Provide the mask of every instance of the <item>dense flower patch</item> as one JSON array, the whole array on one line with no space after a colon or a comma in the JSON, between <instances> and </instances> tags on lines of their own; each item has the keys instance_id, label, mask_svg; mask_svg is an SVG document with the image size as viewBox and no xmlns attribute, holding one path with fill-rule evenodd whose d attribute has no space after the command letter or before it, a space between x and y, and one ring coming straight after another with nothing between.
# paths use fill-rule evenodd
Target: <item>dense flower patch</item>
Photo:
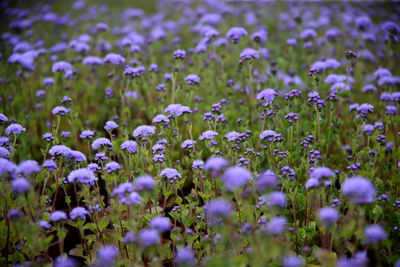
<instances>
[{"instance_id":1,"label":"dense flower patch","mask_svg":"<svg viewBox=\"0 0 400 267\"><path fill-rule=\"evenodd\" d=\"M5 22L1 34L0 101L0 266L283 266L400 266L400 117L400 72L398 66L400 55L400 5L391 2L349 3L182 1L53 1L49 4L8 1L1 4Z\"/></svg>"}]
</instances>

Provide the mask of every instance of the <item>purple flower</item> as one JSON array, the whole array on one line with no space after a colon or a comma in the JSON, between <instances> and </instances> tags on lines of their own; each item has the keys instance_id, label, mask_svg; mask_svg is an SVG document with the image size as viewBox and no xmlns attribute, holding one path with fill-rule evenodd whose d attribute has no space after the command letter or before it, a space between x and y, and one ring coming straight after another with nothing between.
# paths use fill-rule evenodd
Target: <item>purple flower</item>
<instances>
[{"instance_id":1,"label":"purple flower","mask_svg":"<svg viewBox=\"0 0 400 267\"><path fill-rule=\"evenodd\" d=\"M162 154L164 153L164 148L165 150L164 144L159 143L155 144L153 147L152 145L153 154L159 153L158 152Z\"/></svg>"},{"instance_id":2,"label":"purple flower","mask_svg":"<svg viewBox=\"0 0 400 267\"><path fill-rule=\"evenodd\" d=\"M172 226L169 218L165 217L154 217L150 222L150 228L156 230L160 233L162 233L171 230Z\"/></svg>"},{"instance_id":3,"label":"purple flower","mask_svg":"<svg viewBox=\"0 0 400 267\"><path fill-rule=\"evenodd\" d=\"M213 121L215 117L211 112L205 112L203 116L203 120L206 121Z\"/></svg>"},{"instance_id":4,"label":"purple flower","mask_svg":"<svg viewBox=\"0 0 400 267\"><path fill-rule=\"evenodd\" d=\"M126 183L122 183L115 189L114 190L112 195L115 196L115 195L120 199L121 203L128 205L133 204L140 204L142 198L141 197L137 192L134 192L134 186L133 184L129 182L124 182Z\"/></svg>"},{"instance_id":5,"label":"purple flower","mask_svg":"<svg viewBox=\"0 0 400 267\"><path fill-rule=\"evenodd\" d=\"M363 131L367 133L369 135L371 135L374 130L375 130L375 126L370 124L365 124L364 127Z\"/></svg>"},{"instance_id":6,"label":"purple flower","mask_svg":"<svg viewBox=\"0 0 400 267\"><path fill-rule=\"evenodd\" d=\"M68 147L64 145L55 145L51 147L49 151L49 154L56 157L58 156L62 156L67 157L70 155L72 150Z\"/></svg>"},{"instance_id":7,"label":"purple flower","mask_svg":"<svg viewBox=\"0 0 400 267\"><path fill-rule=\"evenodd\" d=\"M306 29L304 29L300 34L300 36L301 38L306 40L310 40L314 39L317 35L317 33L314 29L310 28Z\"/></svg>"},{"instance_id":8,"label":"purple flower","mask_svg":"<svg viewBox=\"0 0 400 267\"><path fill-rule=\"evenodd\" d=\"M49 172L53 172L56 168L57 170L57 165L55 161L51 159L47 159L42 165L43 168L48 168Z\"/></svg>"},{"instance_id":9,"label":"purple flower","mask_svg":"<svg viewBox=\"0 0 400 267\"><path fill-rule=\"evenodd\" d=\"M10 154L9 150L7 148L1 147L0 148L0 157L5 158L9 158Z\"/></svg>"},{"instance_id":10,"label":"purple flower","mask_svg":"<svg viewBox=\"0 0 400 267\"><path fill-rule=\"evenodd\" d=\"M71 160L73 160L75 162L79 162L86 161L86 157L85 156L82 152L78 151L71 150L69 156L68 154L68 159Z\"/></svg>"},{"instance_id":11,"label":"purple flower","mask_svg":"<svg viewBox=\"0 0 400 267\"><path fill-rule=\"evenodd\" d=\"M134 191L134 187L132 183L130 182L125 182L120 184L119 184L117 188L114 189L112 195L115 196L115 195L119 197L120 199L125 197L125 195Z\"/></svg>"},{"instance_id":12,"label":"purple flower","mask_svg":"<svg viewBox=\"0 0 400 267\"><path fill-rule=\"evenodd\" d=\"M9 138L4 136L0 136L0 146L9 146Z\"/></svg>"},{"instance_id":13,"label":"purple flower","mask_svg":"<svg viewBox=\"0 0 400 267\"><path fill-rule=\"evenodd\" d=\"M8 121L8 118L2 113L0 113L0 123L2 124Z\"/></svg>"},{"instance_id":14,"label":"purple flower","mask_svg":"<svg viewBox=\"0 0 400 267\"><path fill-rule=\"evenodd\" d=\"M317 186L323 185L327 186L331 184L329 180L329 178L334 177L335 175L333 171L326 167L318 167L316 168L315 168L311 171L309 180L306 183L306 188L319 187Z\"/></svg>"},{"instance_id":15,"label":"purple flower","mask_svg":"<svg viewBox=\"0 0 400 267\"><path fill-rule=\"evenodd\" d=\"M163 114L159 114L155 116L152 121L154 123L161 123L159 122L169 123L169 121L170 121L168 117Z\"/></svg>"},{"instance_id":16,"label":"purple flower","mask_svg":"<svg viewBox=\"0 0 400 267\"><path fill-rule=\"evenodd\" d=\"M44 86L42 87L51 86L55 83L53 78L49 77L45 78L44 79L42 84Z\"/></svg>"},{"instance_id":17,"label":"purple flower","mask_svg":"<svg viewBox=\"0 0 400 267\"><path fill-rule=\"evenodd\" d=\"M201 140L210 140L214 139L214 137L218 135L218 133L214 131L210 130L206 130L208 131L203 132L201 136L198 138Z\"/></svg>"},{"instance_id":18,"label":"purple flower","mask_svg":"<svg viewBox=\"0 0 400 267\"><path fill-rule=\"evenodd\" d=\"M375 224L373 225L369 225L364 229L365 239L365 243L370 244L379 242L386 239L387 237L387 235L383 228L379 225Z\"/></svg>"},{"instance_id":19,"label":"purple flower","mask_svg":"<svg viewBox=\"0 0 400 267\"><path fill-rule=\"evenodd\" d=\"M268 33L264 30L260 30L255 32L251 35L251 39L258 43L263 44L265 43L267 39L267 35Z\"/></svg>"},{"instance_id":20,"label":"purple flower","mask_svg":"<svg viewBox=\"0 0 400 267\"><path fill-rule=\"evenodd\" d=\"M181 148L186 149L194 149L192 148L196 145L196 141L190 139L186 140L183 143L182 141Z\"/></svg>"},{"instance_id":21,"label":"purple flower","mask_svg":"<svg viewBox=\"0 0 400 267\"><path fill-rule=\"evenodd\" d=\"M264 130L259 136L261 140L265 140L266 142L270 142L281 141L283 139L279 133L278 135L275 131L271 130Z\"/></svg>"},{"instance_id":22,"label":"purple flower","mask_svg":"<svg viewBox=\"0 0 400 267\"><path fill-rule=\"evenodd\" d=\"M258 99L256 100L265 100L266 102L266 106L267 106L271 103L272 103L276 96L278 95L274 89L268 88L266 89L265 89L258 94L256 98Z\"/></svg>"},{"instance_id":23,"label":"purple flower","mask_svg":"<svg viewBox=\"0 0 400 267\"><path fill-rule=\"evenodd\" d=\"M171 183L175 182L178 178L182 178L181 174L175 169L171 168L165 168L160 172L160 176L166 178L168 178L170 182Z\"/></svg>"},{"instance_id":24,"label":"purple flower","mask_svg":"<svg viewBox=\"0 0 400 267\"><path fill-rule=\"evenodd\" d=\"M293 122L298 120L299 119L298 114L292 112L288 113L284 118L290 123L294 123Z\"/></svg>"},{"instance_id":25,"label":"purple flower","mask_svg":"<svg viewBox=\"0 0 400 267\"><path fill-rule=\"evenodd\" d=\"M349 110L350 112L354 110L358 110L356 109L360 106L359 105L358 103L353 103L355 104L350 104L349 106Z\"/></svg>"},{"instance_id":26,"label":"purple flower","mask_svg":"<svg viewBox=\"0 0 400 267\"><path fill-rule=\"evenodd\" d=\"M282 175L285 176L287 175L291 180L294 180L295 176L295 171L294 169L289 167L290 166L283 166L281 169Z\"/></svg>"},{"instance_id":27,"label":"purple flower","mask_svg":"<svg viewBox=\"0 0 400 267\"><path fill-rule=\"evenodd\" d=\"M28 160L21 162L18 166L16 171L18 172L16 173L21 173L26 176L27 176L33 173L37 173L40 172L41 169L39 164L34 160Z\"/></svg>"},{"instance_id":28,"label":"purple flower","mask_svg":"<svg viewBox=\"0 0 400 267\"><path fill-rule=\"evenodd\" d=\"M66 72L72 70L74 70L73 69L72 65L68 62L64 61L60 61L55 63L54 63L52 67L52 71L53 73L58 72Z\"/></svg>"},{"instance_id":29,"label":"purple flower","mask_svg":"<svg viewBox=\"0 0 400 267\"><path fill-rule=\"evenodd\" d=\"M164 76L164 80L167 81L172 81L172 74L170 73L166 73Z\"/></svg>"},{"instance_id":30,"label":"purple flower","mask_svg":"<svg viewBox=\"0 0 400 267\"><path fill-rule=\"evenodd\" d=\"M262 173L257 177L256 184L257 191L262 192L270 188L273 188L277 186L279 181L277 177L272 170L268 170Z\"/></svg>"},{"instance_id":31,"label":"purple flower","mask_svg":"<svg viewBox=\"0 0 400 267\"><path fill-rule=\"evenodd\" d=\"M44 98L46 94L46 91L44 90L38 90L36 93L36 97L39 98Z\"/></svg>"},{"instance_id":32,"label":"purple flower","mask_svg":"<svg viewBox=\"0 0 400 267\"><path fill-rule=\"evenodd\" d=\"M108 131L112 131L114 129L118 128L118 124L115 122L111 120L109 121L107 121L104 127L105 130Z\"/></svg>"},{"instance_id":33,"label":"purple flower","mask_svg":"<svg viewBox=\"0 0 400 267\"><path fill-rule=\"evenodd\" d=\"M64 42L59 42L61 43L58 43L54 45L50 48L50 52L53 53L59 53L64 51L68 49L68 44Z\"/></svg>"},{"instance_id":34,"label":"purple flower","mask_svg":"<svg viewBox=\"0 0 400 267\"><path fill-rule=\"evenodd\" d=\"M131 140L128 140L124 141L121 145L121 149L124 150L129 151L127 152L134 154L132 153L136 153L138 145L136 141Z\"/></svg>"},{"instance_id":35,"label":"purple flower","mask_svg":"<svg viewBox=\"0 0 400 267\"><path fill-rule=\"evenodd\" d=\"M228 138L226 139L230 142L234 142L240 137L240 133L236 132L237 131L233 131L228 133L223 137Z\"/></svg>"},{"instance_id":36,"label":"purple flower","mask_svg":"<svg viewBox=\"0 0 400 267\"><path fill-rule=\"evenodd\" d=\"M397 107L392 105L388 105L387 107L386 105L386 109L385 114L391 115L395 115L399 112L398 111Z\"/></svg>"},{"instance_id":37,"label":"purple flower","mask_svg":"<svg viewBox=\"0 0 400 267\"><path fill-rule=\"evenodd\" d=\"M139 192L146 191L150 192L153 191L155 182L153 178L152 177L148 175L143 175L145 176L139 176L134 182L134 186L135 190Z\"/></svg>"},{"instance_id":38,"label":"purple flower","mask_svg":"<svg viewBox=\"0 0 400 267\"><path fill-rule=\"evenodd\" d=\"M261 229L261 231L265 231L269 233L270 234L277 234L281 233L285 230L287 223L287 219L284 217L276 216L278 217L274 217L266 224Z\"/></svg>"},{"instance_id":39,"label":"purple flower","mask_svg":"<svg viewBox=\"0 0 400 267\"><path fill-rule=\"evenodd\" d=\"M277 206L275 207L285 208L286 206L286 197L284 193L278 191L274 191L265 196L265 200L267 207L272 207Z\"/></svg>"},{"instance_id":40,"label":"purple flower","mask_svg":"<svg viewBox=\"0 0 400 267\"><path fill-rule=\"evenodd\" d=\"M286 44L289 46L297 46L297 40L294 38L290 38L286 40Z\"/></svg>"},{"instance_id":41,"label":"purple flower","mask_svg":"<svg viewBox=\"0 0 400 267\"><path fill-rule=\"evenodd\" d=\"M372 23L369 17L367 16L359 16L361 17L357 17L355 20L356 27L361 31L365 31L369 29L372 25Z\"/></svg>"},{"instance_id":42,"label":"purple flower","mask_svg":"<svg viewBox=\"0 0 400 267\"><path fill-rule=\"evenodd\" d=\"M204 161L200 160L194 160L192 164L192 168L195 169L203 169L204 167Z\"/></svg>"},{"instance_id":43,"label":"purple flower","mask_svg":"<svg viewBox=\"0 0 400 267\"><path fill-rule=\"evenodd\" d=\"M294 255L289 255L291 256L285 256L282 263L283 267L300 267L304 266L304 260L299 254L298 256Z\"/></svg>"},{"instance_id":44,"label":"purple flower","mask_svg":"<svg viewBox=\"0 0 400 267\"><path fill-rule=\"evenodd\" d=\"M400 92L396 92L392 93L392 100L396 102L400 102Z\"/></svg>"},{"instance_id":45,"label":"purple flower","mask_svg":"<svg viewBox=\"0 0 400 267\"><path fill-rule=\"evenodd\" d=\"M44 220L40 220L38 223L41 228L42 229L44 229L48 230L52 228L50 227L52 227L50 223Z\"/></svg>"},{"instance_id":46,"label":"purple flower","mask_svg":"<svg viewBox=\"0 0 400 267\"><path fill-rule=\"evenodd\" d=\"M220 39L216 39L214 42L214 46L218 47L223 46L227 46L228 44L228 40L225 38L218 38Z\"/></svg>"},{"instance_id":47,"label":"purple flower","mask_svg":"<svg viewBox=\"0 0 400 267\"><path fill-rule=\"evenodd\" d=\"M179 104L171 104L166 108L165 108L164 112L167 112L171 114L172 115L179 117L183 115L185 113L192 113L191 109L187 106L186 106Z\"/></svg>"},{"instance_id":48,"label":"purple flower","mask_svg":"<svg viewBox=\"0 0 400 267\"><path fill-rule=\"evenodd\" d=\"M61 255L63 256L58 256L54 262L54 267L78 267L79 265L79 264L74 258L67 256Z\"/></svg>"},{"instance_id":49,"label":"purple flower","mask_svg":"<svg viewBox=\"0 0 400 267\"><path fill-rule=\"evenodd\" d=\"M344 75L330 74L325 78L324 82L330 84L335 84L337 83L344 82L346 78L346 76Z\"/></svg>"},{"instance_id":50,"label":"purple flower","mask_svg":"<svg viewBox=\"0 0 400 267\"><path fill-rule=\"evenodd\" d=\"M92 163L88 164L87 168L93 172L95 172L101 169L99 165L95 163Z\"/></svg>"},{"instance_id":51,"label":"purple flower","mask_svg":"<svg viewBox=\"0 0 400 267\"><path fill-rule=\"evenodd\" d=\"M337 210L333 208L329 207L322 207L318 212L318 218L322 226L329 227L337 221L339 217L339 214Z\"/></svg>"},{"instance_id":52,"label":"purple flower","mask_svg":"<svg viewBox=\"0 0 400 267\"><path fill-rule=\"evenodd\" d=\"M375 71L373 76L374 80L378 80L384 77L391 77L392 75L389 69L384 68L380 68Z\"/></svg>"},{"instance_id":53,"label":"purple flower","mask_svg":"<svg viewBox=\"0 0 400 267\"><path fill-rule=\"evenodd\" d=\"M382 101L386 101L391 102L392 100L392 95L390 93L386 92L382 92L379 99Z\"/></svg>"},{"instance_id":54,"label":"purple flower","mask_svg":"<svg viewBox=\"0 0 400 267\"><path fill-rule=\"evenodd\" d=\"M368 114L368 113L372 113L374 108L371 104L365 103L360 105L356 108L359 114L362 118L367 118Z\"/></svg>"},{"instance_id":55,"label":"purple flower","mask_svg":"<svg viewBox=\"0 0 400 267\"><path fill-rule=\"evenodd\" d=\"M227 169L221 178L224 182L227 189L231 191L235 190L240 187L246 185L248 181L252 179L252 174L245 168L237 166L235 166Z\"/></svg>"},{"instance_id":56,"label":"purple flower","mask_svg":"<svg viewBox=\"0 0 400 267\"><path fill-rule=\"evenodd\" d=\"M5 130L6 135L14 134L15 135L19 135L21 133L26 131L26 129L19 124L13 123L9 125Z\"/></svg>"},{"instance_id":57,"label":"purple flower","mask_svg":"<svg viewBox=\"0 0 400 267\"><path fill-rule=\"evenodd\" d=\"M247 60L259 58L259 52L257 50L250 48L246 48L243 50L242 51L240 55L240 58L243 60Z\"/></svg>"},{"instance_id":58,"label":"purple flower","mask_svg":"<svg viewBox=\"0 0 400 267\"><path fill-rule=\"evenodd\" d=\"M94 204L96 205L89 205L88 208L89 213L92 214L95 212L101 212L102 210L99 206L99 204Z\"/></svg>"},{"instance_id":59,"label":"purple flower","mask_svg":"<svg viewBox=\"0 0 400 267\"><path fill-rule=\"evenodd\" d=\"M400 31L400 26L397 24L391 21L386 21L382 24L382 28L386 31L393 35L397 35Z\"/></svg>"},{"instance_id":60,"label":"purple flower","mask_svg":"<svg viewBox=\"0 0 400 267\"><path fill-rule=\"evenodd\" d=\"M87 210L83 207L77 207L73 209L72 209L70 213L70 215L69 213L71 219L74 220L78 217L83 220L87 219L86 218L86 215L89 214Z\"/></svg>"},{"instance_id":61,"label":"purple flower","mask_svg":"<svg viewBox=\"0 0 400 267\"><path fill-rule=\"evenodd\" d=\"M368 263L367 251L359 251L361 252L356 252L353 258L341 258L338 260L337 267L366 267Z\"/></svg>"},{"instance_id":62,"label":"purple flower","mask_svg":"<svg viewBox=\"0 0 400 267\"><path fill-rule=\"evenodd\" d=\"M156 130L156 126L142 125L136 128L133 133L133 136L137 138L141 137L145 137L154 134Z\"/></svg>"},{"instance_id":63,"label":"purple flower","mask_svg":"<svg viewBox=\"0 0 400 267\"><path fill-rule=\"evenodd\" d=\"M54 140L54 138L53 134L48 132L48 133L43 134L42 139L43 139L49 142L53 140Z\"/></svg>"},{"instance_id":64,"label":"purple flower","mask_svg":"<svg viewBox=\"0 0 400 267\"><path fill-rule=\"evenodd\" d=\"M132 79L132 78L139 77L145 73L145 67L143 66L133 67L127 66L124 71L124 75L127 76Z\"/></svg>"},{"instance_id":65,"label":"purple flower","mask_svg":"<svg viewBox=\"0 0 400 267\"><path fill-rule=\"evenodd\" d=\"M104 57L103 62L107 63L111 63L113 65L120 65L125 63L125 58L122 56L118 54L112 53L109 54Z\"/></svg>"},{"instance_id":66,"label":"purple flower","mask_svg":"<svg viewBox=\"0 0 400 267\"><path fill-rule=\"evenodd\" d=\"M247 36L248 34L248 32L242 27L233 27L229 29L226 35L226 37L230 39L234 44L236 44L240 42L240 38L243 36Z\"/></svg>"},{"instance_id":67,"label":"purple flower","mask_svg":"<svg viewBox=\"0 0 400 267\"><path fill-rule=\"evenodd\" d=\"M54 222L62 221L63 220L67 220L67 216L65 212L61 211L54 211L49 217L50 220Z\"/></svg>"},{"instance_id":68,"label":"purple flower","mask_svg":"<svg viewBox=\"0 0 400 267\"><path fill-rule=\"evenodd\" d=\"M159 84L154 88L158 91L166 91L167 90L164 84Z\"/></svg>"},{"instance_id":69,"label":"purple flower","mask_svg":"<svg viewBox=\"0 0 400 267\"><path fill-rule=\"evenodd\" d=\"M99 180L95 177L95 176L93 172L87 168L82 168L73 171L69 174L67 178L70 183L78 182L80 183L93 185L95 181Z\"/></svg>"},{"instance_id":70,"label":"purple flower","mask_svg":"<svg viewBox=\"0 0 400 267\"><path fill-rule=\"evenodd\" d=\"M104 170L108 173L110 173L114 171L120 170L121 168L120 164L114 161L110 161L112 162L108 162L104 167Z\"/></svg>"},{"instance_id":71,"label":"purple flower","mask_svg":"<svg viewBox=\"0 0 400 267\"><path fill-rule=\"evenodd\" d=\"M183 247L185 248L179 248L176 253L175 258L176 263L180 266L194 266L195 264L195 256L193 250L189 248Z\"/></svg>"},{"instance_id":72,"label":"purple flower","mask_svg":"<svg viewBox=\"0 0 400 267\"><path fill-rule=\"evenodd\" d=\"M131 243L132 243L136 241L136 237L134 233L130 231L128 232L126 232L125 237L124 235L123 242L124 244Z\"/></svg>"},{"instance_id":73,"label":"purple flower","mask_svg":"<svg viewBox=\"0 0 400 267\"><path fill-rule=\"evenodd\" d=\"M111 141L107 138L101 137L102 138L98 138L94 141L93 141L91 145L93 150L98 150L102 147L105 146L112 147L112 145Z\"/></svg>"},{"instance_id":74,"label":"purple flower","mask_svg":"<svg viewBox=\"0 0 400 267\"><path fill-rule=\"evenodd\" d=\"M99 152L95 154L95 161L102 161L104 162L108 160L109 159L104 152Z\"/></svg>"},{"instance_id":75,"label":"purple flower","mask_svg":"<svg viewBox=\"0 0 400 267\"><path fill-rule=\"evenodd\" d=\"M82 61L82 63L90 66L97 65L103 65L103 60L101 58L94 56L87 56L89 57L85 57Z\"/></svg>"},{"instance_id":76,"label":"purple flower","mask_svg":"<svg viewBox=\"0 0 400 267\"><path fill-rule=\"evenodd\" d=\"M186 81L188 85L199 85L200 83L200 78L195 74L190 74L185 77L185 81Z\"/></svg>"},{"instance_id":77,"label":"purple flower","mask_svg":"<svg viewBox=\"0 0 400 267\"><path fill-rule=\"evenodd\" d=\"M55 115L59 115L63 116L69 113L69 109L62 106L55 106L57 107L53 108L52 113Z\"/></svg>"},{"instance_id":78,"label":"purple flower","mask_svg":"<svg viewBox=\"0 0 400 267\"><path fill-rule=\"evenodd\" d=\"M125 96L126 98L137 99L138 97L138 96L137 92L133 91L127 91L126 93L125 91Z\"/></svg>"},{"instance_id":79,"label":"purple flower","mask_svg":"<svg viewBox=\"0 0 400 267\"><path fill-rule=\"evenodd\" d=\"M70 132L68 131L61 131L61 132L60 136L65 138L69 138L70 136Z\"/></svg>"},{"instance_id":80,"label":"purple flower","mask_svg":"<svg viewBox=\"0 0 400 267\"><path fill-rule=\"evenodd\" d=\"M225 169L228 165L228 161L226 159L216 156L218 157L212 157L207 160L204 167L206 171L211 171L211 175L214 176L216 176L221 170Z\"/></svg>"},{"instance_id":81,"label":"purple flower","mask_svg":"<svg viewBox=\"0 0 400 267\"><path fill-rule=\"evenodd\" d=\"M13 221L15 221L23 217L23 213L21 211L14 209L12 209L7 213L6 218L7 218Z\"/></svg>"},{"instance_id":82,"label":"purple flower","mask_svg":"<svg viewBox=\"0 0 400 267\"><path fill-rule=\"evenodd\" d=\"M136 192L131 192L129 195L128 199L125 199L125 201L123 203L127 205L134 204L139 205L141 203L142 197ZM122 200L121 201L122 203Z\"/></svg>"},{"instance_id":83,"label":"purple flower","mask_svg":"<svg viewBox=\"0 0 400 267\"><path fill-rule=\"evenodd\" d=\"M96 29L96 30L101 31L107 31L109 30L109 26L105 23L101 22L95 25Z\"/></svg>"},{"instance_id":84,"label":"purple flower","mask_svg":"<svg viewBox=\"0 0 400 267\"><path fill-rule=\"evenodd\" d=\"M156 245L160 243L160 239L159 232L155 230L149 229L144 229L142 230L141 230L138 236L140 243L142 246L147 247L154 245Z\"/></svg>"},{"instance_id":85,"label":"purple flower","mask_svg":"<svg viewBox=\"0 0 400 267\"><path fill-rule=\"evenodd\" d=\"M11 187L13 191L13 192L18 194L23 193L30 190L31 188L31 186L29 182L26 178L20 177L22 178L17 178L11 181Z\"/></svg>"},{"instance_id":86,"label":"purple flower","mask_svg":"<svg viewBox=\"0 0 400 267\"><path fill-rule=\"evenodd\" d=\"M112 88L108 87L105 89L105 92L106 98L112 98L113 96L113 92Z\"/></svg>"},{"instance_id":87,"label":"purple flower","mask_svg":"<svg viewBox=\"0 0 400 267\"><path fill-rule=\"evenodd\" d=\"M92 139L95 133L95 131L87 130L85 130L81 132L80 137L80 138L85 139Z\"/></svg>"},{"instance_id":88,"label":"purple flower","mask_svg":"<svg viewBox=\"0 0 400 267\"><path fill-rule=\"evenodd\" d=\"M350 60L358 57L357 53L355 51L349 50L350 51L346 51L345 54L347 59Z\"/></svg>"},{"instance_id":89,"label":"purple flower","mask_svg":"<svg viewBox=\"0 0 400 267\"><path fill-rule=\"evenodd\" d=\"M208 221L213 225L221 223L224 220L230 217L232 213L232 207L230 203L226 200L222 199L216 199L209 201L206 207L206 213Z\"/></svg>"},{"instance_id":90,"label":"purple flower","mask_svg":"<svg viewBox=\"0 0 400 267\"><path fill-rule=\"evenodd\" d=\"M340 89L341 89L340 92L343 93L345 91L350 91L351 89L351 84L347 84L343 82L340 82L333 84L330 89L330 91L334 93L338 91Z\"/></svg>"},{"instance_id":91,"label":"purple flower","mask_svg":"<svg viewBox=\"0 0 400 267\"><path fill-rule=\"evenodd\" d=\"M13 176L17 168L17 166L15 164L8 160L3 158L0 158L0 177L7 173L8 174L12 176Z\"/></svg>"},{"instance_id":92,"label":"purple flower","mask_svg":"<svg viewBox=\"0 0 400 267\"><path fill-rule=\"evenodd\" d=\"M366 178L362 177L359 177L355 176L357 177L352 177L347 179L342 183L341 190L343 194L351 199L354 203L359 204L372 203L374 200L376 193L374 186L371 182L371 181Z\"/></svg>"},{"instance_id":93,"label":"purple flower","mask_svg":"<svg viewBox=\"0 0 400 267\"><path fill-rule=\"evenodd\" d=\"M118 256L119 252L118 248L115 247L111 245L107 245L98 250L97 255L97 262L99 266L105 267L114 266L115 261L117 256Z\"/></svg>"},{"instance_id":94,"label":"purple flower","mask_svg":"<svg viewBox=\"0 0 400 267\"><path fill-rule=\"evenodd\" d=\"M317 102L320 98L319 93L315 91L311 91L308 95L308 102L312 103L313 102Z\"/></svg>"},{"instance_id":95,"label":"purple flower","mask_svg":"<svg viewBox=\"0 0 400 267\"><path fill-rule=\"evenodd\" d=\"M186 51L179 49L178 49L174 51L174 59L185 59L186 57Z\"/></svg>"}]
</instances>

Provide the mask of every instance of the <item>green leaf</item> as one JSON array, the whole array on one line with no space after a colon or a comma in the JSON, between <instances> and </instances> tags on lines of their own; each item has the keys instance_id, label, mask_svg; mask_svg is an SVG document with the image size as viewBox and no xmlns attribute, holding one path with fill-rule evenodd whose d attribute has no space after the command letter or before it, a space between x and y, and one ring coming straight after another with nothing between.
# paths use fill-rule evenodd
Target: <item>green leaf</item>
<instances>
[{"instance_id":1,"label":"green leaf","mask_svg":"<svg viewBox=\"0 0 400 267\"><path fill-rule=\"evenodd\" d=\"M324 267L335 267L337 262L337 255L335 254L337 253L325 251L327 250L318 249L316 253L317 258Z\"/></svg>"},{"instance_id":2,"label":"green leaf","mask_svg":"<svg viewBox=\"0 0 400 267\"><path fill-rule=\"evenodd\" d=\"M109 223L110 219L108 218L102 218L98 220L98 224L99 228L101 231L105 229Z\"/></svg>"}]
</instances>

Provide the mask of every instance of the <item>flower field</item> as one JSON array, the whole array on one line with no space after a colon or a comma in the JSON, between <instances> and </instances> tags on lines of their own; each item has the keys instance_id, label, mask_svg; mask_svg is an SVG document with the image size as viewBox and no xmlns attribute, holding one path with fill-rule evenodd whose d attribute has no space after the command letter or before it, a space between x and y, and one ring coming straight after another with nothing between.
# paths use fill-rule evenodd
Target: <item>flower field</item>
<instances>
[{"instance_id":1,"label":"flower field","mask_svg":"<svg viewBox=\"0 0 400 267\"><path fill-rule=\"evenodd\" d=\"M338 2L204 1L12 1L1 2L2 21L0 41L0 266L53 266L58 267L99 266L282 266L286 267L315 266L339 267L400 266L400 44L400 5L395 2Z\"/></svg>"}]
</instances>

